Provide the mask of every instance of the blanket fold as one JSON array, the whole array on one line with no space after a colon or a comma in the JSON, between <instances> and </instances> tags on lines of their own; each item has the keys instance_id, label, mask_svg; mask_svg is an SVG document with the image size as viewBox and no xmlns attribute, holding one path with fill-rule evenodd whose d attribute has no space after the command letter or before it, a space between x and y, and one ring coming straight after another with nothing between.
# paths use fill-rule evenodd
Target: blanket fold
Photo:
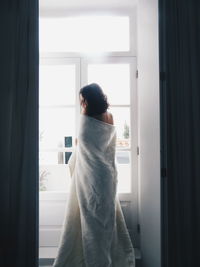
<instances>
[{"instance_id":1,"label":"blanket fold","mask_svg":"<svg viewBox=\"0 0 200 267\"><path fill-rule=\"evenodd\" d=\"M78 143L69 160L68 164L71 177L70 191L66 207L65 218L59 243L58 254L54 262L54 267L135 267L135 254L123 215L118 197L116 193L117 185L117 170L115 153L116 141L116 130L115 126L82 114L79 127Z\"/></svg>"}]
</instances>

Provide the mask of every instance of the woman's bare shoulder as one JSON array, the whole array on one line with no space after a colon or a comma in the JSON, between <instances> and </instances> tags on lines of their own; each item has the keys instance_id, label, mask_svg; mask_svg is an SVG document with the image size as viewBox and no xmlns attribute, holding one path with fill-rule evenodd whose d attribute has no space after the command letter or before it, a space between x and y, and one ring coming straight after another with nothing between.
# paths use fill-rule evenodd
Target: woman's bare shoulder
<instances>
[{"instance_id":1,"label":"woman's bare shoulder","mask_svg":"<svg viewBox=\"0 0 200 267\"><path fill-rule=\"evenodd\" d=\"M113 124L114 124L114 121L112 113L107 111L107 116L108 114L107 119L108 117L108 123Z\"/></svg>"}]
</instances>

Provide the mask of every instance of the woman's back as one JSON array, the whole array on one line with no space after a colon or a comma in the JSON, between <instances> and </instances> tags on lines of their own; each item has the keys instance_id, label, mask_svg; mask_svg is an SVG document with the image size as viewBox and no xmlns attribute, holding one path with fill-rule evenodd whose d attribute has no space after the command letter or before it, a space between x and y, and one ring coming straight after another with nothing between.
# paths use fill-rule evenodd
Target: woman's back
<instances>
[{"instance_id":1,"label":"woman's back","mask_svg":"<svg viewBox=\"0 0 200 267\"><path fill-rule=\"evenodd\" d=\"M102 121L113 125L114 124L113 119L113 117L111 113L107 111L103 113L102 114L93 116L95 118Z\"/></svg>"}]
</instances>

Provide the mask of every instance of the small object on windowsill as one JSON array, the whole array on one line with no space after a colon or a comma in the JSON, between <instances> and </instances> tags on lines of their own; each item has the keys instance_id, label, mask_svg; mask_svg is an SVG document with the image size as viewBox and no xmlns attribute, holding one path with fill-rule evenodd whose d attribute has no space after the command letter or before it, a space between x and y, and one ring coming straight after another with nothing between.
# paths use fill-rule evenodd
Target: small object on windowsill
<instances>
[{"instance_id":1,"label":"small object on windowsill","mask_svg":"<svg viewBox=\"0 0 200 267\"><path fill-rule=\"evenodd\" d=\"M65 143L65 147L72 147L72 136L66 136L65 138L64 136Z\"/></svg>"}]
</instances>

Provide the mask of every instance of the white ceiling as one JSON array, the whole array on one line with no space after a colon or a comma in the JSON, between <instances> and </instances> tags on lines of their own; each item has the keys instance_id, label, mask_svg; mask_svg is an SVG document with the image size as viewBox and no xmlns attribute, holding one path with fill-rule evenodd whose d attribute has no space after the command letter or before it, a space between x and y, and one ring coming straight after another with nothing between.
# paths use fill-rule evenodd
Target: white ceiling
<instances>
[{"instance_id":1,"label":"white ceiling","mask_svg":"<svg viewBox=\"0 0 200 267\"><path fill-rule=\"evenodd\" d=\"M109 8L121 8L133 7L136 5L137 1L138 0L39 0L41 9L46 8L50 9L57 8L65 8L69 9L80 8L96 8L100 7Z\"/></svg>"}]
</instances>

